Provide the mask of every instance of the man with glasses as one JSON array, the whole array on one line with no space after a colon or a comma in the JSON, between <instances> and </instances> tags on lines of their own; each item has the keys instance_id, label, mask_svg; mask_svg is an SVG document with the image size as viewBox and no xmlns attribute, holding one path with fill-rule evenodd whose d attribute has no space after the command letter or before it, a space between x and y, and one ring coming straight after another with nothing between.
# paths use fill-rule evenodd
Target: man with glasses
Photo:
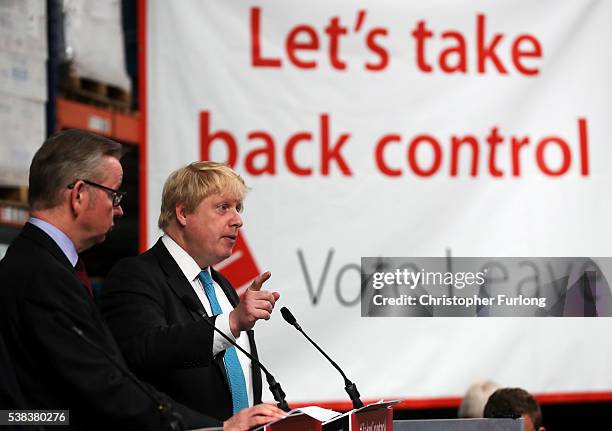
<instances>
[{"instance_id":1,"label":"man with glasses","mask_svg":"<svg viewBox=\"0 0 612 431\"><path fill-rule=\"evenodd\" d=\"M78 254L103 240L113 226L115 218L124 214L120 205L125 193L118 190L122 182L121 145L109 139L79 130L68 130L51 136L35 154L30 168L29 187L30 218L0 262L0 336L4 343L2 363L11 363L15 378L9 392L0 387L3 401L8 393L10 399L1 408L70 410L69 420L73 429L181 429L184 424L192 428L222 424L175 403L169 398L137 380L126 369L126 364L112 336L94 303L86 272ZM272 406L265 406L230 419L224 429L243 430L258 424L253 417L265 422L282 414ZM201 357L204 362L212 360L210 355ZM182 414L183 425L175 412Z\"/></svg>"},{"instance_id":2,"label":"man with glasses","mask_svg":"<svg viewBox=\"0 0 612 431\"><path fill-rule=\"evenodd\" d=\"M127 194L126 192L113 189L91 181L87 180L81 180L86 184L95 187L99 188L108 192L112 200L113 207L119 207L122 200ZM68 189L73 189L79 180L74 180L76 181L68 185Z\"/></svg>"}]
</instances>

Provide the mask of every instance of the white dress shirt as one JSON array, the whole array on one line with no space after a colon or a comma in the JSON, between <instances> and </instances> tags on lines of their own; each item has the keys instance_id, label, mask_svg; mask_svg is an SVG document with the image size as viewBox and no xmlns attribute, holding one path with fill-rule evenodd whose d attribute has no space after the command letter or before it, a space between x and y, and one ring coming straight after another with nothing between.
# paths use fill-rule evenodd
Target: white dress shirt
<instances>
[{"instance_id":1,"label":"white dress shirt","mask_svg":"<svg viewBox=\"0 0 612 431\"><path fill-rule=\"evenodd\" d=\"M165 235L161 238L163 243L189 282L204 308L209 316L212 316L211 306L198 276L202 270L191 256L183 249L168 235ZM218 302L222 310L222 314L218 315L215 321L215 326L232 339L245 350L250 353L250 347L248 337L243 331L238 338L234 337L229 326L229 313L234 309L225 293L219 285L213 279L213 284ZM249 406L253 406L253 398L252 375L251 361L243 354L237 350L239 360L246 382ZM216 355L230 346L229 342L216 332L214 332L213 349L213 355ZM205 268L210 273L210 268Z\"/></svg>"}]
</instances>

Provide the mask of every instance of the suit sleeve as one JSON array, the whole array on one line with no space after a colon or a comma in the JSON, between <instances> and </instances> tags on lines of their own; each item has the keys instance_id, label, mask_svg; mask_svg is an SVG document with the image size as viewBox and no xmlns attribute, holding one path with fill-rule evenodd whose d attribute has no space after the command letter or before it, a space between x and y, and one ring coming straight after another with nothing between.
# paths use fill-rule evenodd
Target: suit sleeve
<instances>
[{"instance_id":1,"label":"suit sleeve","mask_svg":"<svg viewBox=\"0 0 612 431\"><path fill-rule=\"evenodd\" d=\"M20 319L26 326L22 335L25 343L30 344L43 359L40 372L50 377L53 384L66 388L63 393L69 394L72 413L79 416L91 411L95 416L126 428L160 430L169 428L170 413L184 411L191 422L214 425L218 422L202 415L197 416L182 406L176 405L168 410L168 414L158 414L157 407L159 401L170 406L174 404L168 397L148 386L148 394L124 373L113 361L117 362L125 367L125 363L112 337L93 303L76 277L67 269L50 267L35 276L27 292L19 303ZM88 343L76 334L72 327L78 328L94 345Z\"/></svg>"},{"instance_id":2,"label":"suit sleeve","mask_svg":"<svg viewBox=\"0 0 612 431\"><path fill-rule=\"evenodd\" d=\"M16 377L16 373L1 332L0 333L0 368L2 371L0 374L0 404L3 408L20 409L25 409L25 403L22 391L18 381Z\"/></svg>"},{"instance_id":3,"label":"suit sleeve","mask_svg":"<svg viewBox=\"0 0 612 431\"><path fill-rule=\"evenodd\" d=\"M166 317L167 307L172 306L184 307L178 300L172 304L167 303L168 288L161 270L137 258L120 261L107 276L99 304L104 316L129 364L144 372L158 372L174 368L188 368L206 366L212 361L213 330L200 319L180 324L168 324Z\"/></svg>"}]
</instances>

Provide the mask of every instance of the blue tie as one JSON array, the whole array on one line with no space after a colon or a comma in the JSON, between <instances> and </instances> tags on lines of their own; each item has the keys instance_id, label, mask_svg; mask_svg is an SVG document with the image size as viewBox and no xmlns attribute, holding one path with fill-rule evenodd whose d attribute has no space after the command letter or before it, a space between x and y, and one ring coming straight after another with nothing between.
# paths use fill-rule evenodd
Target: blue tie
<instances>
[{"instance_id":1,"label":"blue tie","mask_svg":"<svg viewBox=\"0 0 612 431\"><path fill-rule=\"evenodd\" d=\"M225 349L224 362L232 396L233 408L234 415L241 410L249 407L245 379L237 354L235 347L231 346ZM202 270L198 276L202 284L207 297L210 303L211 309L213 316L220 315L222 311L217 299L211 276L207 270Z\"/></svg>"}]
</instances>

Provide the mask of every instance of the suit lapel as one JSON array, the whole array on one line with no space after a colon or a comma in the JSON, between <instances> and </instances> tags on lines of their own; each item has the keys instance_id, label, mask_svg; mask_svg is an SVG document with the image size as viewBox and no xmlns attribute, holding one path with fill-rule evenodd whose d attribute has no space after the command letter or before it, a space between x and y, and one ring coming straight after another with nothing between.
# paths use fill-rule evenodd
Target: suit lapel
<instances>
[{"instance_id":1,"label":"suit lapel","mask_svg":"<svg viewBox=\"0 0 612 431\"><path fill-rule=\"evenodd\" d=\"M159 262L161 268L166 275L168 285L181 303L184 296L191 297L197 304L201 303L193 289L190 280L187 279L182 271L161 240L160 238L151 249ZM231 398L231 391L225 368L223 361L223 352L213 358L213 362L223 376L226 388ZM203 318L197 313L189 309L184 305L194 321L198 321ZM202 306L204 313L210 316Z\"/></svg>"},{"instance_id":2,"label":"suit lapel","mask_svg":"<svg viewBox=\"0 0 612 431\"><path fill-rule=\"evenodd\" d=\"M239 302L239 298L235 290L228 280L218 272L211 267L210 269L212 278L221 288L225 294L229 301L231 305L235 308Z\"/></svg>"},{"instance_id":3,"label":"suit lapel","mask_svg":"<svg viewBox=\"0 0 612 431\"><path fill-rule=\"evenodd\" d=\"M178 301L182 302L183 297L187 296L195 300L198 305L201 302L194 291L190 281L186 277L174 259L170 254L160 238L155 245L150 249L159 262L161 268L166 275L168 285L177 297ZM202 318L195 312L189 309L188 310L193 320L198 320Z\"/></svg>"},{"instance_id":4,"label":"suit lapel","mask_svg":"<svg viewBox=\"0 0 612 431\"><path fill-rule=\"evenodd\" d=\"M23 228L20 234L20 237L34 242L45 250L64 267L71 272L75 279L82 288L80 292L90 303L94 312L98 313L97 307L94 305L93 298L85 288L74 267L59 246L48 234L38 227L30 223L26 223Z\"/></svg>"},{"instance_id":5,"label":"suit lapel","mask_svg":"<svg viewBox=\"0 0 612 431\"><path fill-rule=\"evenodd\" d=\"M252 362L252 373L253 393L253 397L254 405L262 403L261 397L262 391L262 381L260 368L257 364ZM253 330L248 330L247 334L249 341L251 354L258 359L258 355L255 342Z\"/></svg>"},{"instance_id":6,"label":"suit lapel","mask_svg":"<svg viewBox=\"0 0 612 431\"><path fill-rule=\"evenodd\" d=\"M76 275L76 271L70 262L67 257L54 240L41 229L30 223L26 223L22 229L21 234L23 237L34 241L44 248L63 265L72 270Z\"/></svg>"},{"instance_id":7,"label":"suit lapel","mask_svg":"<svg viewBox=\"0 0 612 431\"><path fill-rule=\"evenodd\" d=\"M160 239L151 249L152 253L156 256L161 268L166 275L168 284L180 301L186 295L190 297L198 303L201 302L194 291L190 282L185 276ZM225 278L211 267L211 274L213 279L221 288L233 307L237 306L239 302L239 298L235 290ZM252 375L253 395L254 403L257 404L261 403L262 382L260 368L254 363L252 363ZM223 375L228 391L230 390L225 368L223 362L223 354L219 354L213 361ZM257 353L253 331L247 331L251 353L257 358ZM188 310L192 318L197 321L202 318L198 314L190 310Z\"/></svg>"}]
</instances>

